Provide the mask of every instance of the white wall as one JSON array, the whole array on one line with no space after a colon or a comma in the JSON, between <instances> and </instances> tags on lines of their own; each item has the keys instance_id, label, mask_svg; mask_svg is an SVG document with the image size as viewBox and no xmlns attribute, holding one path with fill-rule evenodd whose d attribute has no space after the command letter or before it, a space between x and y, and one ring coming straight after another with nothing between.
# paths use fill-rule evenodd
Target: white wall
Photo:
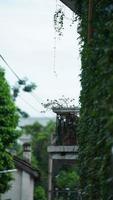
<instances>
[{"instance_id":1,"label":"white wall","mask_svg":"<svg viewBox=\"0 0 113 200\"><path fill-rule=\"evenodd\" d=\"M1 195L1 200L9 200L7 199L16 200L33 200L34 183L34 182L30 175L24 171L22 171L18 170L17 172L13 172L13 175L14 179L11 183L11 189L7 192L5 194Z\"/></svg>"},{"instance_id":2,"label":"white wall","mask_svg":"<svg viewBox=\"0 0 113 200\"><path fill-rule=\"evenodd\" d=\"M33 193L34 187L34 183L33 179L28 175L30 174L27 174L24 170L22 173L22 177L21 192L21 199L19 200L33 200Z\"/></svg>"},{"instance_id":3,"label":"white wall","mask_svg":"<svg viewBox=\"0 0 113 200\"><path fill-rule=\"evenodd\" d=\"M16 171L18 172L13 172L13 176L14 180L12 181L11 182L11 186L10 190L1 196L1 199L4 200L8 199L15 200L20 200L20 196L21 192L20 190L21 180L21 176L22 172L20 171Z\"/></svg>"}]
</instances>

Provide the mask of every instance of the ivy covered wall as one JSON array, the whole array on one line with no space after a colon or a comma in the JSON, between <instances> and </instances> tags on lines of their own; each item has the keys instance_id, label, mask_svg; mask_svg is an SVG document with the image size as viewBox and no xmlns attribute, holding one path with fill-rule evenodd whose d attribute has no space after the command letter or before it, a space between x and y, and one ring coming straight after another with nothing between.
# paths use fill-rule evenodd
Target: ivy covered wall
<instances>
[{"instance_id":1,"label":"ivy covered wall","mask_svg":"<svg viewBox=\"0 0 113 200\"><path fill-rule=\"evenodd\" d=\"M88 16L89 0L76 0L76 13L79 19L79 24L78 31L80 35L81 47L81 59L82 63L81 76L81 81L82 89L80 97L81 108L80 115L80 124L78 137L79 141L79 159L80 179L80 183L82 194L83 200L113 200L113 161L112 157L113 137L113 0L93 0L93 17L90 26L92 33L92 35L89 42L88 39Z\"/></svg>"}]
</instances>

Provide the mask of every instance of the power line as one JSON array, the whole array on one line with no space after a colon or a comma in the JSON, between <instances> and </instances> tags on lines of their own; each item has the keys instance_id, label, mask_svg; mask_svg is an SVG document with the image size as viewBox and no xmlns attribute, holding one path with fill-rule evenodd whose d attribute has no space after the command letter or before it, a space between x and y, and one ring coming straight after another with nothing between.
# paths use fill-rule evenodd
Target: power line
<instances>
[{"instance_id":1,"label":"power line","mask_svg":"<svg viewBox=\"0 0 113 200\"><path fill-rule=\"evenodd\" d=\"M18 80L21 80L14 70L12 69L4 58L0 53L0 56L1 58L11 71L16 77Z\"/></svg>"},{"instance_id":2,"label":"power line","mask_svg":"<svg viewBox=\"0 0 113 200\"><path fill-rule=\"evenodd\" d=\"M19 96L20 99L26 104L33 110L36 112L40 112L34 108L36 107L34 107L23 98L24 97Z\"/></svg>"},{"instance_id":3,"label":"power line","mask_svg":"<svg viewBox=\"0 0 113 200\"><path fill-rule=\"evenodd\" d=\"M24 103L27 104L31 109L34 110L35 112L39 112L38 110L36 110L34 106L32 106L32 104L29 103L29 102L24 99L24 98L21 96L20 95L18 96ZM42 105L40 104L42 106ZM40 111L40 112L42 112Z\"/></svg>"},{"instance_id":4,"label":"power line","mask_svg":"<svg viewBox=\"0 0 113 200\"><path fill-rule=\"evenodd\" d=\"M0 57L4 62L10 70L15 76L20 82L21 80L21 78L19 76L12 68L4 58L0 53ZM30 93L30 94L38 103L39 104L42 106L42 105L39 101L34 94Z\"/></svg>"},{"instance_id":5,"label":"power line","mask_svg":"<svg viewBox=\"0 0 113 200\"><path fill-rule=\"evenodd\" d=\"M43 105L41 103L43 102L40 102L37 96L33 93L31 93L32 97L41 105Z\"/></svg>"}]
</instances>

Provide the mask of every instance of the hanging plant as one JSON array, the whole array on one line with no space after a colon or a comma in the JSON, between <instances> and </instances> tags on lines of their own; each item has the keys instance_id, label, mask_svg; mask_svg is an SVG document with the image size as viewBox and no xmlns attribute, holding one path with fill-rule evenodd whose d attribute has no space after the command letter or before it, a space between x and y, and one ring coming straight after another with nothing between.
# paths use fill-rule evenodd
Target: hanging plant
<instances>
[{"instance_id":1,"label":"hanging plant","mask_svg":"<svg viewBox=\"0 0 113 200\"><path fill-rule=\"evenodd\" d=\"M60 9L59 7L58 11L57 9L54 15L54 26L55 30L58 34L59 36L63 35L64 23L64 17L65 15L61 7Z\"/></svg>"}]
</instances>

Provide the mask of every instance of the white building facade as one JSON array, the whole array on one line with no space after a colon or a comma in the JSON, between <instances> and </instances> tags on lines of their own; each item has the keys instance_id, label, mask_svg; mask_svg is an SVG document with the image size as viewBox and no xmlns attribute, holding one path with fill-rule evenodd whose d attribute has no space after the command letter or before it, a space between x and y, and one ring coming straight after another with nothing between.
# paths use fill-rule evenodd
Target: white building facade
<instances>
[{"instance_id":1,"label":"white building facade","mask_svg":"<svg viewBox=\"0 0 113 200\"><path fill-rule=\"evenodd\" d=\"M15 166L17 170L13 172L12 173L13 178L14 178L11 183L11 187L9 191L4 194L1 195L1 200L33 200L34 194L34 185L36 180L37 182L39 178L39 174L36 169L33 168L30 163L29 160L23 159L17 158L19 157L14 156L14 158ZM26 152L26 158L28 158L27 153L29 156L29 152Z\"/></svg>"}]
</instances>

